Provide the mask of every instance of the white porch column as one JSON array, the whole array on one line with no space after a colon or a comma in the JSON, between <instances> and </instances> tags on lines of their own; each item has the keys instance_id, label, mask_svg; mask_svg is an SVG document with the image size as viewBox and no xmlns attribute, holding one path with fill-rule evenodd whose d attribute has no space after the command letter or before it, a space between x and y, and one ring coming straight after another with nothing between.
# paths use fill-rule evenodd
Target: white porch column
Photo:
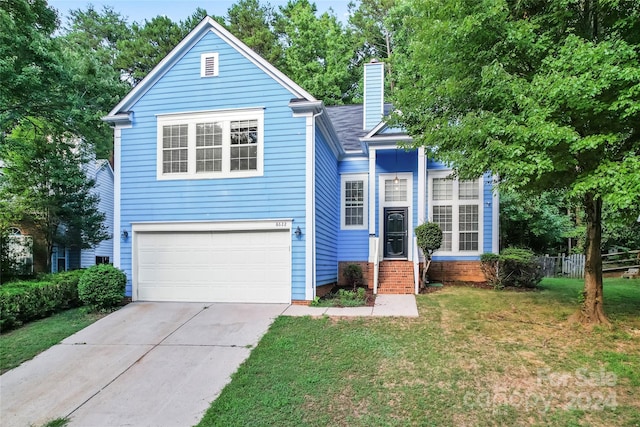
<instances>
[{"instance_id":1,"label":"white porch column","mask_svg":"<svg viewBox=\"0 0 640 427\"><path fill-rule=\"evenodd\" d=\"M369 203L369 213L368 211L369 219L369 235L376 235L376 211L375 207L376 193L376 152L375 148L370 147L369 156L369 195L368 199Z\"/></svg>"},{"instance_id":2,"label":"white porch column","mask_svg":"<svg viewBox=\"0 0 640 427\"><path fill-rule=\"evenodd\" d=\"M122 231L121 222L121 134L122 126L116 125L114 129L114 186L113 203L114 207L113 228L113 258L112 262L115 267L120 268L121 266L121 235Z\"/></svg>"},{"instance_id":3,"label":"white porch column","mask_svg":"<svg viewBox=\"0 0 640 427\"><path fill-rule=\"evenodd\" d=\"M425 150L423 146L418 149L418 183L417 192L418 190L417 201L418 205L417 212L418 217L416 226L420 225L425 222L426 218L426 202L425 204L426 196L426 161Z\"/></svg>"}]
</instances>

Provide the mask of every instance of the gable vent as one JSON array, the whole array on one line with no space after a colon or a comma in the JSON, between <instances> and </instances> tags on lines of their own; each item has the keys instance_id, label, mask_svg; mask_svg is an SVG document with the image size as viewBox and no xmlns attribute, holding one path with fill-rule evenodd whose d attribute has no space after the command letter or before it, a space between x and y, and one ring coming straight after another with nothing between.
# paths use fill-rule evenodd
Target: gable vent
<instances>
[{"instance_id":1,"label":"gable vent","mask_svg":"<svg viewBox=\"0 0 640 427\"><path fill-rule=\"evenodd\" d=\"M213 77L218 75L218 53L207 53L201 55L201 77Z\"/></svg>"}]
</instances>

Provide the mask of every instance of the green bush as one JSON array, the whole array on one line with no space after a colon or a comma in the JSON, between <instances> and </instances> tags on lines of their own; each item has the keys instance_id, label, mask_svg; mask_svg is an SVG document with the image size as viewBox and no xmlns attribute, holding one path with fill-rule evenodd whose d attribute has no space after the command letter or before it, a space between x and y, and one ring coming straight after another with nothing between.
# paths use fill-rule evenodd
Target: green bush
<instances>
[{"instance_id":1,"label":"green bush","mask_svg":"<svg viewBox=\"0 0 640 427\"><path fill-rule=\"evenodd\" d=\"M88 268L78 284L79 299L85 304L95 310L110 309L117 306L122 302L124 295L126 283L126 277L125 273L109 264L101 264Z\"/></svg>"},{"instance_id":2,"label":"green bush","mask_svg":"<svg viewBox=\"0 0 640 427\"><path fill-rule=\"evenodd\" d=\"M344 269L343 276L347 282L347 284L355 290L359 286L363 285L363 274L361 266L357 264L348 264Z\"/></svg>"},{"instance_id":3,"label":"green bush","mask_svg":"<svg viewBox=\"0 0 640 427\"><path fill-rule=\"evenodd\" d=\"M30 321L46 317L60 311L79 306L80 302L78 295L78 283L84 271L79 271L66 272L47 276L45 280L11 282L0 287L0 330L5 331L16 327Z\"/></svg>"},{"instance_id":4,"label":"green bush","mask_svg":"<svg viewBox=\"0 0 640 427\"><path fill-rule=\"evenodd\" d=\"M499 255L488 253L481 255L481 268L488 283L497 289L501 289L505 287L530 288L535 288L540 282L542 278L542 270L533 252L527 249L515 248L507 248Z\"/></svg>"},{"instance_id":5,"label":"green bush","mask_svg":"<svg viewBox=\"0 0 640 427\"><path fill-rule=\"evenodd\" d=\"M542 270L537 260L535 255L531 250L516 248L507 248L500 254L501 262L501 272L503 279L504 286L511 286L521 288L534 288L539 284L542 279Z\"/></svg>"},{"instance_id":6,"label":"green bush","mask_svg":"<svg viewBox=\"0 0 640 427\"><path fill-rule=\"evenodd\" d=\"M500 256L496 254L492 253L483 253L480 258L481 265L481 269L486 279L488 284L494 287L494 289L501 289L504 287L501 282L499 274L500 264Z\"/></svg>"},{"instance_id":7,"label":"green bush","mask_svg":"<svg viewBox=\"0 0 640 427\"><path fill-rule=\"evenodd\" d=\"M424 257L421 281L421 286L425 286L428 281L428 270L431 263L433 253L441 247L443 236L442 230L438 223L431 222L426 222L414 228L418 247L422 250Z\"/></svg>"}]
</instances>

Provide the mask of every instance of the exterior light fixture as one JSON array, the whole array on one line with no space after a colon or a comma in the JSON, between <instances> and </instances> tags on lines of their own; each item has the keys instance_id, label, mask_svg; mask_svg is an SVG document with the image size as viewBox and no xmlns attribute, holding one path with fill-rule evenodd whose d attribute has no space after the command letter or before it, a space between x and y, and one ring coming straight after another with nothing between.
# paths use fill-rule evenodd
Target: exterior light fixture
<instances>
[{"instance_id":1,"label":"exterior light fixture","mask_svg":"<svg viewBox=\"0 0 640 427\"><path fill-rule=\"evenodd\" d=\"M298 226L295 231L294 233L296 236L296 237L300 238L302 234L302 232L299 226Z\"/></svg>"},{"instance_id":2,"label":"exterior light fixture","mask_svg":"<svg viewBox=\"0 0 640 427\"><path fill-rule=\"evenodd\" d=\"M122 233L122 238L126 240L127 239L129 235L127 230L123 230Z\"/></svg>"}]
</instances>

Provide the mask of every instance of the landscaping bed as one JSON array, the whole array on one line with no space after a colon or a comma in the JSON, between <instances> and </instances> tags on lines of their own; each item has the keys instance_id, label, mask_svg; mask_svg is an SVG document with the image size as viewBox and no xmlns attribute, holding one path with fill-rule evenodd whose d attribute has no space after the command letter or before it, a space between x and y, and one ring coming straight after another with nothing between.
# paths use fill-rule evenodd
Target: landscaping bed
<instances>
[{"instance_id":1,"label":"landscaping bed","mask_svg":"<svg viewBox=\"0 0 640 427\"><path fill-rule=\"evenodd\" d=\"M374 306L375 302L375 296L372 290L362 287L358 287L357 289L347 288L338 288L320 298L316 298L311 305L317 307L349 307L370 306Z\"/></svg>"}]
</instances>

